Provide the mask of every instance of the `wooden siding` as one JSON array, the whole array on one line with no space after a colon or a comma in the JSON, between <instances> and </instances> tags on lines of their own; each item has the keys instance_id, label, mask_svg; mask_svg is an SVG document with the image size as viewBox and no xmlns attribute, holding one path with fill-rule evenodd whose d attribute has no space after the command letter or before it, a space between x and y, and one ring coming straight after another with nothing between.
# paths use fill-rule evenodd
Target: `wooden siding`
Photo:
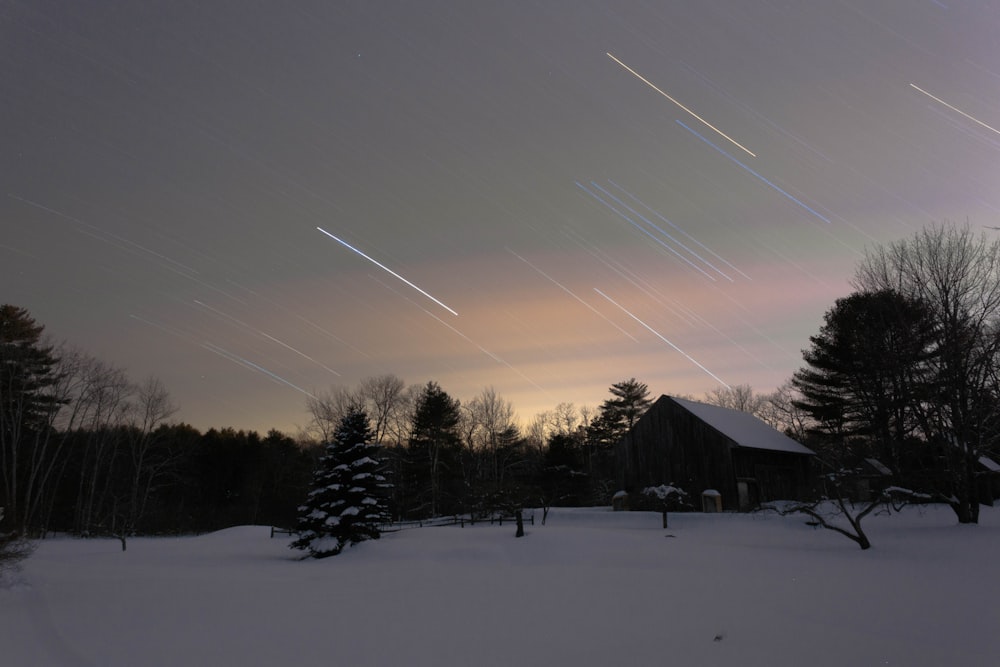
<instances>
[{"instance_id":1,"label":"wooden siding","mask_svg":"<svg viewBox=\"0 0 1000 667\"><path fill-rule=\"evenodd\" d=\"M616 447L617 482L621 488L634 494L649 486L672 484L684 490L695 507L700 507L702 491L713 489L721 492L723 508L727 510L748 509L740 506L739 484L744 484L744 500L755 506L759 501L803 498L808 489L809 456L785 452L755 449L743 447L691 413L667 396L661 396Z\"/></svg>"}]
</instances>

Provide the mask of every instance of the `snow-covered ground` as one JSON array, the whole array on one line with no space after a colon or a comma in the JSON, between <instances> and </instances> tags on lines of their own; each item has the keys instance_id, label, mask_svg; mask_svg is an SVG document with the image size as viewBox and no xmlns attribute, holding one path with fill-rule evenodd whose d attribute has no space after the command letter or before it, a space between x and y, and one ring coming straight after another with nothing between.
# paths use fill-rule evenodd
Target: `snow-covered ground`
<instances>
[{"instance_id":1,"label":"snow-covered ground","mask_svg":"<svg viewBox=\"0 0 1000 667\"><path fill-rule=\"evenodd\" d=\"M875 548L864 553L844 537L806 526L801 516L672 514L670 529L661 529L659 515L590 509L552 509L547 526L529 525L527 537L515 540L513 524L409 529L354 547L330 559L300 561L285 537L270 539L267 527L240 527L198 537L133 539L124 553L116 540L46 539L15 577L0 586L0 663L6 666L397 665L810 665L1000 665L1000 510L984 508L980 526L958 526L947 508L929 507L865 520Z\"/></svg>"}]
</instances>

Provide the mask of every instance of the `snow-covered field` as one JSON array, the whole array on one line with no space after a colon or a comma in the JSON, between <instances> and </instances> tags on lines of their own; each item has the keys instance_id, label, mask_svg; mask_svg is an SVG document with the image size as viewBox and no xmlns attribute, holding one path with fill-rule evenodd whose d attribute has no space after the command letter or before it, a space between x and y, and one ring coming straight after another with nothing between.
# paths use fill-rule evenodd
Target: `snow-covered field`
<instances>
[{"instance_id":1,"label":"snow-covered field","mask_svg":"<svg viewBox=\"0 0 1000 667\"><path fill-rule=\"evenodd\" d=\"M358 546L330 559L302 561L265 527L240 527L198 537L132 539L125 553L115 540L52 539L42 542L20 572L0 585L0 664L11 667L54 665L132 666L487 665L837 665L1000 665L1000 511L984 507L980 526L958 526L947 508L929 507L865 520L875 548L864 553L844 537L806 526L800 516L671 514L671 528L661 529L659 515L591 509L552 509L547 525L528 526L528 536L515 540L513 524L409 529Z\"/></svg>"}]
</instances>

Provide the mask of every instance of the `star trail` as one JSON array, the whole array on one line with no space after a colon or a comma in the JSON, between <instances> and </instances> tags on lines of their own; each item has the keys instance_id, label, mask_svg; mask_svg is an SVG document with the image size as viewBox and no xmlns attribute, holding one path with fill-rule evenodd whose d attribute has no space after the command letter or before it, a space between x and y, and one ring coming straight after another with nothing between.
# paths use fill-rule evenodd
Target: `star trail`
<instances>
[{"instance_id":1,"label":"star trail","mask_svg":"<svg viewBox=\"0 0 1000 667\"><path fill-rule=\"evenodd\" d=\"M988 231L1000 226L1000 7L993 3L845 0L839 3L551 3L385 2L203 3L43 0L9 0L0 7L0 301L28 309L54 342L65 341L127 371L132 378L158 377L179 409L176 418L197 426L295 430L307 422L306 398L389 372L416 386L432 380L461 401L493 386L526 421L561 402L597 406L614 383L634 376L658 393L698 396L727 383L769 392L790 378L826 310L850 291L854 268L866 249L909 236L928 223L952 221Z\"/></svg>"}]
</instances>

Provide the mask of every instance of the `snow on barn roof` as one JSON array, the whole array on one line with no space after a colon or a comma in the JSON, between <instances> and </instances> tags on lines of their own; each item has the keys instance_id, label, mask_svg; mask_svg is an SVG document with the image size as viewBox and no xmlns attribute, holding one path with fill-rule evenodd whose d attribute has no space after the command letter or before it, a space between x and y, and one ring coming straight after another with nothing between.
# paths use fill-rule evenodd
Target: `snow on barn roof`
<instances>
[{"instance_id":1,"label":"snow on barn roof","mask_svg":"<svg viewBox=\"0 0 1000 667\"><path fill-rule=\"evenodd\" d=\"M878 473L882 475L890 476L892 475L892 471L880 461L874 458L865 458L864 460Z\"/></svg>"},{"instance_id":2,"label":"snow on barn roof","mask_svg":"<svg viewBox=\"0 0 1000 667\"><path fill-rule=\"evenodd\" d=\"M674 397L669 398L718 431L735 442L738 446L757 449L812 455L815 454L811 450L775 429L751 414L736 410Z\"/></svg>"},{"instance_id":3,"label":"snow on barn roof","mask_svg":"<svg viewBox=\"0 0 1000 667\"><path fill-rule=\"evenodd\" d=\"M995 461L987 456L984 455L979 457L978 461L987 471L992 472L1000 472L1000 465Z\"/></svg>"}]
</instances>

